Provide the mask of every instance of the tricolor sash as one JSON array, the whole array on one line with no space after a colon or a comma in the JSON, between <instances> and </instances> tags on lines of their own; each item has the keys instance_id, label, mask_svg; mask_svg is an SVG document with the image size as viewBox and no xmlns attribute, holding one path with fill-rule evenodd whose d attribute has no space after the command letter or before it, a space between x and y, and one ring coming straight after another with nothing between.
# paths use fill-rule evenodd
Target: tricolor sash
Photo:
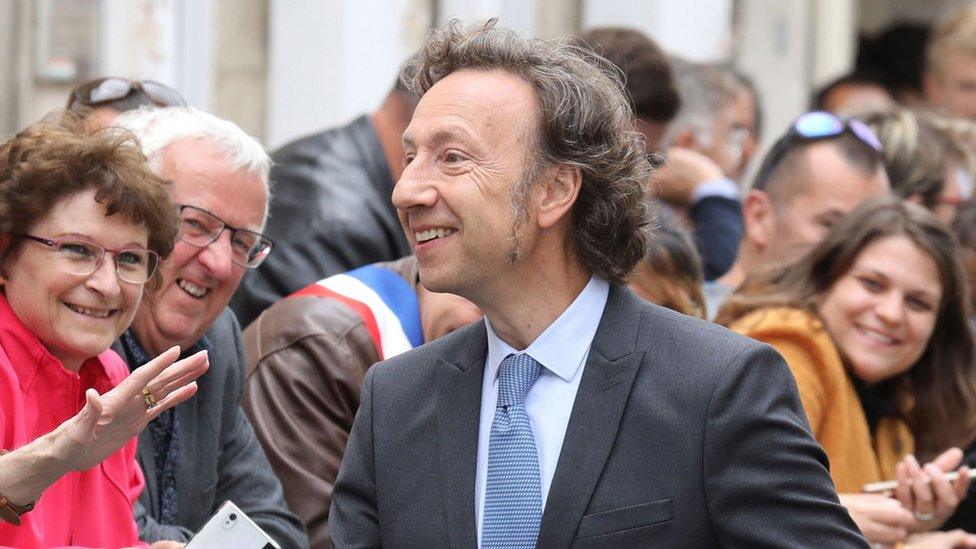
<instances>
[{"instance_id":1,"label":"tricolor sash","mask_svg":"<svg viewBox=\"0 0 976 549\"><path fill-rule=\"evenodd\" d=\"M390 358L422 344L423 340L417 296L406 280L391 270L373 265L368 265L345 273L326 278L294 293L288 297L315 296L331 298L340 301L352 310L361 318L373 341L381 360Z\"/></svg>"}]
</instances>

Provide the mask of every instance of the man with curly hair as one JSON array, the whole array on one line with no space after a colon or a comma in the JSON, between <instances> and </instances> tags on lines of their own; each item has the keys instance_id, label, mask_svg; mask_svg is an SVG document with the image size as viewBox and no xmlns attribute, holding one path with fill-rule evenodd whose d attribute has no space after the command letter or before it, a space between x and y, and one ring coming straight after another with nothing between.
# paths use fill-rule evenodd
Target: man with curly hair
<instances>
[{"instance_id":1,"label":"man with curly hair","mask_svg":"<svg viewBox=\"0 0 976 549\"><path fill-rule=\"evenodd\" d=\"M524 39L490 23L466 30L453 21L429 36L424 52L403 76L422 98L404 135L406 165L392 197L418 259L420 282L431 291L456 293L483 308L486 319L372 367L364 379L361 403L334 489L329 521L335 547L616 547L805 546L862 547L866 545L833 491L824 453L812 438L788 367L772 349L713 325L640 301L620 283L645 253L646 212L642 189L650 174L642 138L632 127L632 109L605 59L564 42Z\"/></svg>"}]
</instances>

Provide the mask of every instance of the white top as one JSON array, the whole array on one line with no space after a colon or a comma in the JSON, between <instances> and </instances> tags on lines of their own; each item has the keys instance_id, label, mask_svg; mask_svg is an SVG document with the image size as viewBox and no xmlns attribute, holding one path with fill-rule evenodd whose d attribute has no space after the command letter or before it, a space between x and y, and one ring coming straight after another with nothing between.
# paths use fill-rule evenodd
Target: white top
<instances>
[{"instance_id":1,"label":"white top","mask_svg":"<svg viewBox=\"0 0 976 549\"><path fill-rule=\"evenodd\" d=\"M475 494L477 537L480 546L487 474L489 436L496 409L498 389L498 370L503 359L511 353L525 352L542 365L539 378L526 394L525 405L534 435L540 466L543 509L546 502L586 360L609 295L609 283L594 276L568 308L524 351L516 350L499 338L486 317L488 345L483 381L479 430Z\"/></svg>"}]
</instances>

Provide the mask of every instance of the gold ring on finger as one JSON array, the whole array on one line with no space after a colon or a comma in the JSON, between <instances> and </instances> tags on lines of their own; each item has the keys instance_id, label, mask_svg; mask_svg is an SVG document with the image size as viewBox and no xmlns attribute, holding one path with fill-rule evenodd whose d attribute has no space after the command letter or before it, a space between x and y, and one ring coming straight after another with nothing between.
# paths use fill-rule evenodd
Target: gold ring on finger
<instances>
[{"instance_id":1,"label":"gold ring on finger","mask_svg":"<svg viewBox=\"0 0 976 549\"><path fill-rule=\"evenodd\" d=\"M141 391L145 404L147 411L157 406L157 402L155 398L146 385Z\"/></svg>"}]
</instances>

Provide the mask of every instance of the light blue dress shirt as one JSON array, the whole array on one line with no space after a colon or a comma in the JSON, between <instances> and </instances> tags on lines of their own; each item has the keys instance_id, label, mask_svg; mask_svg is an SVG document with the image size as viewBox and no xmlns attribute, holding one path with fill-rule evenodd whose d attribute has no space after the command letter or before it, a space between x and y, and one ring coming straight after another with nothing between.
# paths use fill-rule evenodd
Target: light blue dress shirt
<instances>
[{"instance_id":1,"label":"light blue dress shirt","mask_svg":"<svg viewBox=\"0 0 976 549\"><path fill-rule=\"evenodd\" d=\"M516 350L499 338L486 317L488 347L482 388L475 495L476 499L477 537L480 546L487 474L489 436L496 408L498 388L498 370L503 359L511 353L526 352L543 366L539 378L525 396L525 407L529 416L539 456L542 490L542 500L544 509L586 360L609 294L609 283L599 278L592 278L569 307L524 351Z\"/></svg>"}]
</instances>

